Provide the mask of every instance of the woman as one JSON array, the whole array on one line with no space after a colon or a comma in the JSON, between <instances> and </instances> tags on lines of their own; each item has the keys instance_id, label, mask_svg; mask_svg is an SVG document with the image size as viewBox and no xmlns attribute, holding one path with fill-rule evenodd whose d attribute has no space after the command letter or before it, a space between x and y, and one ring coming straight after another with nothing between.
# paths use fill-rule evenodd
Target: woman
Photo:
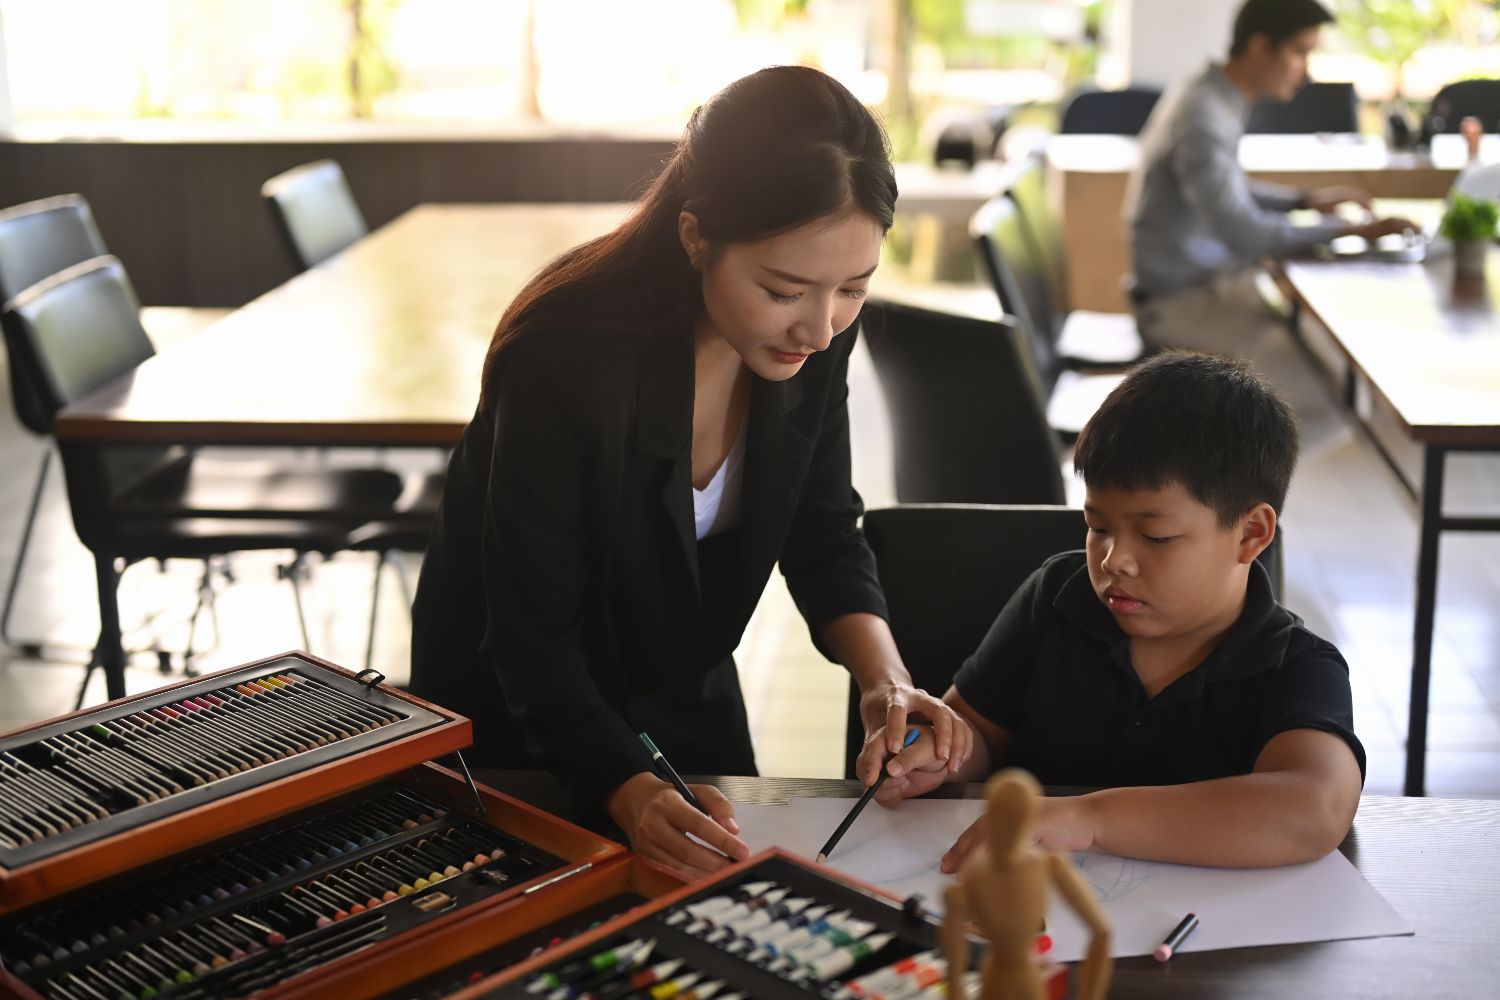
<instances>
[{"instance_id":1,"label":"woman","mask_svg":"<svg viewBox=\"0 0 1500 1000\"><path fill-rule=\"evenodd\" d=\"M698 812L656 775L637 733L645 730L684 773L753 774L756 768L732 653L777 561L821 651L849 669L859 685L866 732L884 727L899 741L908 712L929 718L955 767L967 754L947 706L914 688L890 637L873 558L857 525L862 506L850 483L846 372L856 317L892 216L896 190L884 133L843 86L813 68L775 67L736 81L693 114L682 140L632 216L615 231L564 254L533 279L502 316L486 359L481 402L451 460L446 491L414 607L413 689L475 718L478 759L491 765L543 767L562 777L578 812L603 806L640 852L697 875L746 855L730 804L713 788L694 789L713 819ZM885 755L876 745L860 761L871 782Z\"/></svg>"}]
</instances>

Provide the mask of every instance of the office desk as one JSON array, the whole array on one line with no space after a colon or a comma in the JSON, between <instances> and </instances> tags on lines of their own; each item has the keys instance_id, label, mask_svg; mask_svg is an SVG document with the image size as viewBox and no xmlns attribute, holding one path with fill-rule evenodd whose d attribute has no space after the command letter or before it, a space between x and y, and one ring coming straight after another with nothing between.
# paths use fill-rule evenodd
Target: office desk
<instances>
[{"instance_id":1,"label":"office desk","mask_svg":"<svg viewBox=\"0 0 1500 1000\"><path fill-rule=\"evenodd\" d=\"M1475 998L1493 995L1500 968L1500 802L1365 797L1353 829L1340 848L1415 930L1414 936L1185 953L1163 966L1147 956L1117 960L1109 996L1114 1000L1146 1000L1323 997L1395 998L1432 997ZM851 797L858 794L859 783L846 780L724 777L707 779L734 800L773 803L795 796ZM560 808L561 790L555 781L533 772L478 771L476 779L550 809ZM981 797L980 784L939 788L942 797Z\"/></svg>"},{"instance_id":2,"label":"office desk","mask_svg":"<svg viewBox=\"0 0 1500 1000\"><path fill-rule=\"evenodd\" d=\"M1449 516L1442 510L1446 455L1455 451L1500 452L1500 320L1493 308L1500 291L1500 258L1492 251L1484 277L1456 280L1451 256L1421 264L1349 261L1319 262L1292 261L1280 266L1281 283L1304 311L1326 329L1347 362L1350 378L1362 380L1390 408L1404 433L1424 449L1422 483L1411 485L1397 469L1397 478L1420 504L1421 524L1406 767L1404 789L1407 795L1423 795L1428 700L1440 538L1444 531L1500 531L1500 516Z\"/></svg>"},{"instance_id":3,"label":"office desk","mask_svg":"<svg viewBox=\"0 0 1500 1000\"><path fill-rule=\"evenodd\" d=\"M1121 283L1130 268L1128 231L1123 212L1128 178L1140 160L1139 141L1133 137L1090 135L1061 135L1048 140L1047 157L1054 201L1061 209L1069 271L1068 286L1071 307L1116 312L1129 311ZM1352 185L1384 198L1435 198L1444 196L1467 155L1460 135L1436 136L1430 153L1393 152L1377 137L1350 135L1248 135L1240 142L1240 162L1253 177L1297 187ZM1500 136L1485 136L1485 153L1492 159L1500 158Z\"/></svg>"}]
</instances>

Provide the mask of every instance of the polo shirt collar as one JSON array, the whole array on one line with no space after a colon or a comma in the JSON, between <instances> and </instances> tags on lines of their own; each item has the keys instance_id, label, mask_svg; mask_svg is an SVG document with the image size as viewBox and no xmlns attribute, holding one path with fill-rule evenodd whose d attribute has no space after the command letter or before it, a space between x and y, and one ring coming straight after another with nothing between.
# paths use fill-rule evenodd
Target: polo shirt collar
<instances>
[{"instance_id":1,"label":"polo shirt collar","mask_svg":"<svg viewBox=\"0 0 1500 1000\"><path fill-rule=\"evenodd\" d=\"M1224 101L1229 104L1236 117L1242 121L1247 120L1250 110L1250 105L1244 94L1228 75L1223 64L1211 61L1204 75Z\"/></svg>"},{"instance_id":2,"label":"polo shirt collar","mask_svg":"<svg viewBox=\"0 0 1500 1000\"><path fill-rule=\"evenodd\" d=\"M1260 563L1255 561L1250 568L1245 606L1228 633L1203 662L1185 677L1196 675L1200 678L1195 685L1250 676L1281 664L1293 627L1301 621L1277 603L1272 593L1269 576ZM1129 669L1128 638L1093 589L1086 562L1062 586L1053 602L1053 607L1076 627L1108 645L1122 667Z\"/></svg>"}]
</instances>

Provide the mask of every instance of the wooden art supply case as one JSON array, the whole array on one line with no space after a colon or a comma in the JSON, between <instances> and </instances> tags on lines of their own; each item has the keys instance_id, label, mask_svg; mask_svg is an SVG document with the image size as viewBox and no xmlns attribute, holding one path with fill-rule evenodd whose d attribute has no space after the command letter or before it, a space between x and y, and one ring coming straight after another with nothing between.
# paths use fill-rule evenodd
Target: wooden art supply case
<instances>
[{"instance_id":1,"label":"wooden art supply case","mask_svg":"<svg viewBox=\"0 0 1500 1000\"><path fill-rule=\"evenodd\" d=\"M625 848L430 761L471 744L469 720L383 684L373 670L358 674L294 651L0 735L0 996L78 1000L256 995L366 997L386 991L576 910L578 885L603 886L623 871ZM678 884L674 876L652 873L659 887Z\"/></svg>"},{"instance_id":2,"label":"wooden art supply case","mask_svg":"<svg viewBox=\"0 0 1500 1000\"><path fill-rule=\"evenodd\" d=\"M910 956L938 947L939 924L921 910L918 901L903 902L830 868L773 848L727 868L713 876L656 899L623 916L456 994L457 1000L533 1000L549 991L527 992L535 977L634 939L656 939L652 961L683 958L684 968L702 972L704 982L723 981L722 995L740 994L761 1000L819 997L833 988L830 982L794 983L666 922L672 911L731 891L740 886L766 881L788 888L794 896L809 898L877 926L872 935L892 934L889 944L857 962L834 982L847 981Z\"/></svg>"}]
</instances>

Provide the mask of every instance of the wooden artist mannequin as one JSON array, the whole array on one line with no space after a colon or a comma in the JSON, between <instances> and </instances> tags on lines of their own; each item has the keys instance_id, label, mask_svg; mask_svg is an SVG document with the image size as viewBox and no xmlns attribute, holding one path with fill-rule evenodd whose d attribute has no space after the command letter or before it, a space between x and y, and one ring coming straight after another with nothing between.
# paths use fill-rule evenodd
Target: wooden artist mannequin
<instances>
[{"instance_id":1,"label":"wooden artist mannequin","mask_svg":"<svg viewBox=\"0 0 1500 1000\"><path fill-rule=\"evenodd\" d=\"M1066 856L1036 847L1030 834L1042 791L1034 777L1024 770L1011 768L996 774L987 784L987 842L971 855L946 893L946 912L942 934L943 949L948 963L950 997L964 997L961 984L968 968L968 945L964 934L970 920L990 943L982 968L982 1000L1043 1000L1044 986L1033 944L1044 919L1049 882L1093 933L1090 948L1078 971L1077 1000L1100 1000L1106 993L1112 968L1109 925L1092 891Z\"/></svg>"}]
</instances>

